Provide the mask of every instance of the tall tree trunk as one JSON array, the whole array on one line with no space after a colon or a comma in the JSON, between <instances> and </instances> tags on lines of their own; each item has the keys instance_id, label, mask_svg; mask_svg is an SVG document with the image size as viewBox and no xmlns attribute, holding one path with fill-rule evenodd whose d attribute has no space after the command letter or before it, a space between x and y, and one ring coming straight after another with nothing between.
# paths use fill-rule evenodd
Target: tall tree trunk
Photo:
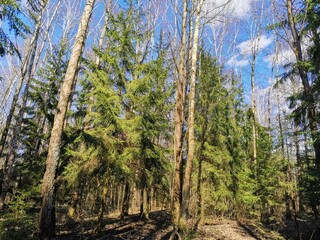
<instances>
[{"instance_id":1,"label":"tall tree trunk","mask_svg":"<svg viewBox=\"0 0 320 240\"><path fill-rule=\"evenodd\" d=\"M295 152L297 165L295 181L296 188L297 190L295 198L297 203L296 206L298 214L302 209L303 212L303 204L301 200L302 200L300 196L302 193L301 187L300 186L300 182L302 181L301 177L302 167L300 155L299 136L298 124L294 122L294 138Z\"/></svg>"},{"instance_id":2,"label":"tall tree trunk","mask_svg":"<svg viewBox=\"0 0 320 240\"><path fill-rule=\"evenodd\" d=\"M146 207L144 215L145 219L147 219L148 221L149 217L149 214L151 210L151 190L150 188L146 188L146 201L145 199L146 203Z\"/></svg>"},{"instance_id":3,"label":"tall tree trunk","mask_svg":"<svg viewBox=\"0 0 320 240\"><path fill-rule=\"evenodd\" d=\"M64 81L61 88L59 100L52 130L48 150L48 154L46 162L46 170L43 178L42 191L42 202L40 216L40 230L39 239L47 239L53 237L55 232L55 181L56 173L60 152L61 139L65 117L70 96L78 65L84 46L88 28L95 0L87 0L82 16L77 34L66 73Z\"/></svg>"},{"instance_id":4,"label":"tall tree trunk","mask_svg":"<svg viewBox=\"0 0 320 240\"><path fill-rule=\"evenodd\" d=\"M320 170L320 141L318 127L315 99L312 93L308 77L307 70L301 63L304 59L303 58L301 44L301 37L298 33L295 22L292 9L292 0L286 0L287 7L288 21L290 26L291 34L292 32L293 41L292 45L296 59L298 71L302 82L304 93L306 97L308 111L307 115L309 123L309 126L311 133L315 155L315 163L318 170Z\"/></svg>"},{"instance_id":5,"label":"tall tree trunk","mask_svg":"<svg viewBox=\"0 0 320 240\"><path fill-rule=\"evenodd\" d=\"M301 200L300 196L301 192L302 192L300 187L299 184L302 180L301 178L302 164L300 154L299 135L299 126L297 122L295 121L293 121L294 127L294 144L295 148L296 164L295 184L297 190L295 198L297 212L300 212L301 207L303 206ZM294 82L293 89L293 94L296 94L296 86Z\"/></svg>"},{"instance_id":6,"label":"tall tree trunk","mask_svg":"<svg viewBox=\"0 0 320 240\"><path fill-rule=\"evenodd\" d=\"M144 186L140 191L140 218L144 217L143 216L143 212L145 207L144 206Z\"/></svg>"},{"instance_id":7,"label":"tall tree trunk","mask_svg":"<svg viewBox=\"0 0 320 240\"><path fill-rule=\"evenodd\" d=\"M180 59L178 73L178 77L176 85L176 103L174 115L174 158L175 164L173 180L172 193L171 206L173 225L175 231L177 231L179 227L180 219L181 190L181 173L182 159L183 137L184 113L185 87L186 85L185 59L186 53L186 48L187 16L187 0L184 0L183 6L182 25L182 39L180 49Z\"/></svg>"},{"instance_id":8,"label":"tall tree trunk","mask_svg":"<svg viewBox=\"0 0 320 240\"><path fill-rule=\"evenodd\" d=\"M257 177L257 140L258 136L257 127L256 106L255 93L255 75L256 59L259 52L259 46L261 37L262 21L264 10L263 12L264 1L262 1L261 5L262 7L260 17L254 16L255 20L252 21L258 21L257 24L257 29L253 29L251 34L254 35L254 31L256 30L257 31L256 40L253 38L251 39L252 43L251 50L252 57L251 68L251 105L253 118L252 125L252 132L253 142L252 140L253 148L253 162L254 166L253 167L255 176Z\"/></svg>"},{"instance_id":9,"label":"tall tree trunk","mask_svg":"<svg viewBox=\"0 0 320 240\"><path fill-rule=\"evenodd\" d=\"M281 111L280 96L279 89L277 89L277 104L278 110L277 117L279 128L279 135L281 147L281 151L283 159L285 159L285 145L283 131L282 123L281 118L281 113L282 109Z\"/></svg>"},{"instance_id":10,"label":"tall tree trunk","mask_svg":"<svg viewBox=\"0 0 320 240\"><path fill-rule=\"evenodd\" d=\"M124 219L124 217L129 215L129 210L130 194L131 196L130 191L130 186L128 181L126 181L124 189L124 194L122 206L121 215L121 219Z\"/></svg>"},{"instance_id":11,"label":"tall tree trunk","mask_svg":"<svg viewBox=\"0 0 320 240\"><path fill-rule=\"evenodd\" d=\"M150 197L150 189L146 187L143 187L143 189L141 189L141 197L140 202L141 200L140 211L140 218L143 219L148 220L149 218L149 214L151 206L150 203L151 198Z\"/></svg>"},{"instance_id":12,"label":"tall tree trunk","mask_svg":"<svg viewBox=\"0 0 320 240\"><path fill-rule=\"evenodd\" d=\"M38 37L38 33L37 29L41 26L36 26L36 28L31 40L30 43L27 54L22 63L20 79L14 95L12 101L9 113L7 117L5 126L1 136L0 145L1 143L0 150L0 157L2 156L8 135L10 126L13 118L14 113L16 109L17 103L19 99L20 92L21 92L25 77L27 74L29 67L30 59L36 44Z\"/></svg>"},{"instance_id":13,"label":"tall tree trunk","mask_svg":"<svg viewBox=\"0 0 320 240\"><path fill-rule=\"evenodd\" d=\"M100 197L99 195L100 201L100 206L98 216L98 223L97 230L99 231L103 226L103 219L106 209L107 199L107 195L109 190L108 185L109 181L106 179L104 179L101 187L102 188L100 192L99 190Z\"/></svg>"},{"instance_id":14,"label":"tall tree trunk","mask_svg":"<svg viewBox=\"0 0 320 240\"><path fill-rule=\"evenodd\" d=\"M195 102L195 95L197 66L198 52L199 31L200 27L201 10L203 4L203 0L198 0L196 8L196 19L194 33L193 38L193 42L191 56L191 65L190 82L189 105L188 128L188 152L186 165L182 193L182 204L181 223L185 224L187 220L188 211L190 198L191 178L192 170L192 166L194 158L195 149L194 132L194 124Z\"/></svg>"},{"instance_id":15,"label":"tall tree trunk","mask_svg":"<svg viewBox=\"0 0 320 240\"><path fill-rule=\"evenodd\" d=\"M8 191L11 185L14 169L13 170L14 161L16 156L16 152L18 148L18 143L21 130L22 124L25 108L27 101L29 89L29 85L31 80L32 74L31 75L32 67L36 50L36 42L30 59L30 64L28 72L28 76L22 96L22 103L17 116L18 118L12 131L12 136L10 142L8 146L8 151L7 156L5 160L5 165L3 173L4 176L2 185L2 189L0 199L0 209L2 209L3 208L5 199Z\"/></svg>"},{"instance_id":16,"label":"tall tree trunk","mask_svg":"<svg viewBox=\"0 0 320 240\"><path fill-rule=\"evenodd\" d=\"M251 96L252 108L251 106L252 112L252 119L253 117L252 126L252 134L253 142L252 140L253 148L253 157L254 171L255 177L257 174L257 139L256 120L256 111L255 92L255 66L256 54L253 49L252 61L251 66Z\"/></svg>"},{"instance_id":17,"label":"tall tree trunk","mask_svg":"<svg viewBox=\"0 0 320 240\"><path fill-rule=\"evenodd\" d=\"M268 119L267 117L268 124L269 140L272 141L272 136L271 121L271 88L269 88L268 93L268 98L267 102L268 108L268 117L267 115Z\"/></svg>"},{"instance_id":18,"label":"tall tree trunk","mask_svg":"<svg viewBox=\"0 0 320 240\"><path fill-rule=\"evenodd\" d=\"M7 102L8 102L8 99L11 95L14 89L14 86L16 82L16 78L18 77L18 69L13 67L11 64L7 67L14 69L8 74L10 74L10 78L8 80L8 85L5 92L4 92L0 98L1 99L0 104L0 111L5 111ZM0 126L2 126L4 122L4 116L1 116ZM2 136L2 133L1 134Z\"/></svg>"},{"instance_id":19,"label":"tall tree trunk","mask_svg":"<svg viewBox=\"0 0 320 240\"><path fill-rule=\"evenodd\" d=\"M18 148L18 142L21 130L22 123L25 109L28 97L29 87L33 74L33 67L35 62L35 58L42 19L47 2L41 6L40 12L38 17L36 20L36 24L34 33L30 43L30 47L24 63L22 69L20 82L13 100L11 108L7 120L5 130L3 133L1 141L2 143L0 151L0 157L3 152L8 132L16 107L19 95L22 88L23 82L26 81L25 84L24 91L22 95L22 103L17 116L18 118L16 123L12 131L12 136L10 142L8 146L8 153L4 164L2 189L0 199L0 210L3 209L5 199L8 191L11 186L13 175L13 168L16 152ZM27 79L25 80L26 75L27 75Z\"/></svg>"}]
</instances>

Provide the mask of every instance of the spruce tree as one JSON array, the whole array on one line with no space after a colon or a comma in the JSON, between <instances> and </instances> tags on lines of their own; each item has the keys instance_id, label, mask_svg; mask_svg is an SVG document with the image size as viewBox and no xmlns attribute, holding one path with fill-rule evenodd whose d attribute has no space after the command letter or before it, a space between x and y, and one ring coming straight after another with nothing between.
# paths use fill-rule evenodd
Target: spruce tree
<instances>
[{"instance_id":1,"label":"spruce tree","mask_svg":"<svg viewBox=\"0 0 320 240\"><path fill-rule=\"evenodd\" d=\"M44 239L53 237L55 233L55 194L56 190L55 181L60 152L61 137L67 109L70 95L77 71L78 64L80 59L85 42L86 37L92 12L95 1L93 0L88 0L87 2L80 22L75 44L73 47L63 83L61 87L60 95L52 129L48 149L48 154L46 164L46 170L43 178L42 189L42 203L40 215L40 231L39 238Z\"/></svg>"},{"instance_id":2,"label":"spruce tree","mask_svg":"<svg viewBox=\"0 0 320 240\"><path fill-rule=\"evenodd\" d=\"M30 86L30 91L28 95L28 99L29 105L26 110L26 116L23 120L23 124L21 138L21 155L22 161L19 162L17 172L21 174L22 184L20 187L26 191L30 188L37 187L44 169L45 157L47 153L46 148L47 148L54 119L54 112L57 106L59 94L59 91L66 69L68 63L67 58L68 58L66 41L62 40L60 44L54 46L52 54L48 54L45 65L39 70L37 75L33 80Z\"/></svg>"},{"instance_id":3,"label":"spruce tree","mask_svg":"<svg viewBox=\"0 0 320 240\"><path fill-rule=\"evenodd\" d=\"M8 24L9 32L13 31L14 35L16 36L20 36L25 37L29 32L29 27L20 19L19 14L21 14L21 4L19 0L4 0L1 2L0 13L0 20ZM1 25L0 30L0 55L1 57L7 54L11 54L15 53L21 58L20 54L18 50L12 40L11 40L8 32L5 32L4 28Z\"/></svg>"}]
</instances>

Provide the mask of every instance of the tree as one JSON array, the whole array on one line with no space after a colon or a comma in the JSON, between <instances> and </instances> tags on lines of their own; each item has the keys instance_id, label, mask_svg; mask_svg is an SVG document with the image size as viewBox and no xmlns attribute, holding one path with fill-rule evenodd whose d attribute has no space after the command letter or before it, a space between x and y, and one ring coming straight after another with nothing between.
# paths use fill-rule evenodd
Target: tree
<instances>
[{"instance_id":1,"label":"tree","mask_svg":"<svg viewBox=\"0 0 320 240\"><path fill-rule=\"evenodd\" d=\"M188 104L189 104L188 119L188 152L185 170L185 174L183 179L182 200L182 215L181 217L182 225L186 223L188 211L190 196L192 165L194 160L195 150L195 138L194 134L195 128L194 124L195 120L194 113L195 115L195 106L196 78L197 72L198 52L198 48L200 25L201 11L203 3L203 0L200 0L193 3L196 5L196 17L194 30L193 37L193 41L191 53L191 62L190 85L189 99Z\"/></svg>"},{"instance_id":2,"label":"tree","mask_svg":"<svg viewBox=\"0 0 320 240\"><path fill-rule=\"evenodd\" d=\"M12 102L10 111L8 115L5 128L2 134L1 141L2 145L0 149L0 155L2 155L6 141L9 130L10 125L12 121L13 116L16 109L18 98L22 89L24 83L24 90L22 94L22 105L19 110L16 123L12 131L12 136L10 142L8 146L8 151L7 155L5 159L4 173L4 177L2 185L2 189L0 199L0 209L4 208L3 207L7 192L11 185L12 178L13 172L13 168L15 157L18 146L18 140L20 136L21 127L26 104L29 90L29 86L33 76L33 67L35 63L35 57L37 49L39 35L43 17L47 2L46 1L42 2L42 3L38 13L39 14L35 19L35 29L31 39L29 48L26 56L23 61L22 66L20 80L14 96Z\"/></svg>"},{"instance_id":3,"label":"tree","mask_svg":"<svg viewBox=\"0 0 320 240\"><path fill-rule=\"evenodd\" d=\"M251 59L250 63L251 71L251 103L253 122L252 120L253 148L253 158L254 168L256 168L257 162L257 143L258 137L257 124L257 120L255 92L255 76L256 60L260 50L260 45L263 16L264 12L264 1L262 1L262 8L259 10L261 11L260 16L255 17L254 16L252 25L254 26L250 33L251 41Z\"/></svg>"},{"instance_id":4,"label":"tree","mask_svg":"<svg viewBox=\"0 0 320 240\"><path fill-rule=\"evenodd\" d=\"M9 30L14 32L15 36L20 36L25 37L25 34L29 33L29 29L27 25L18 17L21 12L19 4L19 0L3 0L1 4L0 11L0 20L5 22L8 24ZM3 28L1 25L0 30L0 55L1 57L7 54L11 54L16 53L21 59L21 56L17 48Z\"/></svg>"},{"instance_id":5,"label":"tree","mask_svg":"<svg viewBox=\"0 0 320 240\"><path fill-rule=\"evenodd\" d=\"M157 57L152 60L141 57L146 55L136 43L144 41L146 35L143 26L138 27L141 19L141 12L133 5L115 15L110 15L108 26L108 30L102 39L109 44L107 48L94 48L94 57L86 60L86 69L84 77L81 82L82 91L73 105L78 109L71 116L77 124L71 124L68 129L78 135L75 142L68 144L67 153L70 157L63 173L63 179L66 183L63 193L80 192L80 198L84 200L79 202L83 206L91 203L85 199L94 199L93 208L98 210L98 224L96 231L102 226L104 214L107 210L121 210L120 218L126 218L129 214L130 206L135 207L137 202L133 202L132 195L138 192L140 196L141 218L147 218L151 207L152 192L166 196L168 191L168 175L169 163L166 157L168 153L162 142L168 140L167 131L163 131L168 128L168 116L171 106L166 106L166 102L172 96L172 87L166 85L167 69L165 62L164 46L159 43ZM114 195L118 198L119 206L112 206L111 202ZM90 188L94 182L98 184L94 189ZM96 58L101 59L98 65ZM151 50L147 47L145 51Z\"/></svg>"},{"instance_id":6,"label":"tree","mask_svg":"<svg viewBox=\"0 0 320 240\"><path fill-rule=\"evenodd\" d=\"M70 95L77 71L78 65L83 49L94 4L96 0L88 0L84 9L82 17L79 26L74 46L73 47L65 77L62 85L56 113L55 116L48 149L48 154L46 162L46 170L43 178L42 189L42 202L40 216L40 231L39 238L44 239L52 237L55 232L55 180L57 167L59 159L61 138L65 118Z\"/></svg>"},{"instance_id":7,"label":"tree","mask_svg":"<svg viewBox=\"0 0 320 240\"><path fill-rule=\"evenodd\" d=\"M54 117L53 113L57 106L58 100L58 93L65 74L68 62L68 57L66 41L62 39L62 42L54 46L52 54L47 55L45 64L38 72L38 78L33 80L33 81L30 85L30 90L28 94L28 98L29 106L25 109L26 113L23 119L23 126L21 126L21 131L20 148L22 153L18 156L24 160L19 161L15 164L16 172L23 181L19 188L28 193L29 191L33 193L35 192L29 190L39 183L43 174L48 143L53 123Z\"/></svg>"},{"instance_id":8,"label":"tree","mask_svg":"<svg viewBox=\"0 0 320 240\"><path fill-rule=\"evenodd\" d=\"M296 61L296 66L303 86L303 90L305 95L305 100L307 104L307 115L309 123L309 127L310 129L313 142L313 146L315 154L315 164L318 170L320 169L320 142L317 116L315 99L310 85L310 80L308 76L308 70L304 57L303 59L303 54L301 44L301 39L302 37L301 32L299 33L296 26L295 17L293 11L292 0L286 0L287 11L288 21L290 28L293 40L290 44L294 52Z\"/></svg>"},{"instance_id":9,"label":"tree","mask_svg":"<svg viewBox=\"0 0 320 240\"><path fill-rule=\"evenodd\" d=\"M244 105L243 101L241 85L235 76L231 75L222 75L221 70L217 65L215 58L211 55L203 50L201 50L199 69L198 85L196 99L196 120L195 124L196 128L196 157L198 166L197 179L197 192L198 196L197 209L198 222L202 224L206 216L213 214L218 217L232 216L237 217L253 217L257 213L252 211L254 205L256 205L259 199L255 194L257 186L253 173L250 168L251 164L250 159L249 150L252 146L251 133L252 135L251 122L249 124L246 119L246 113L248 106Z\"/></svg>"},{"instance_id":10,"label":"tree","mask_svg":"<svg viewBox=\"0 0 320 240\"><path fill-rule=\"evenodd\" d=\"M181 37L181 41L179 57L178 75L176 83L176 96L175 100L176 104L174 114L174 168L172 188L172 195L171 204L173 224L175 233L180 229L180 223L181 193L182 181L181 183L182 165L182 159L183 139L184 115L184 111L186 84L187 81L186 76L186 68L185 64L187 36L187 17L188 7L187 0L183 0L183 4Z\"/></svg>"}]
</instances>

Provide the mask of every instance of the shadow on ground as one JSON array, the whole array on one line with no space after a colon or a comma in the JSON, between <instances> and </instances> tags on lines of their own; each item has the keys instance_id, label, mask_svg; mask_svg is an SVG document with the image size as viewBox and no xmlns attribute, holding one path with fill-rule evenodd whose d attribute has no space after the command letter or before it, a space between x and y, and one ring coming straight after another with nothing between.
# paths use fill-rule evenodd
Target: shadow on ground
<instances>
[{"instance_id":1,"label":"shadow on ground","mask_svg":"<svg viewBox=\"0 0 320 240\"><path fill-rule=\"evenodd\" d=\"M151 240L168 240L172 233L172 227L169 213L165 211L155 211L150 213L150 220L142 220L138 214L131 215L121 220L117 217L109 217L105 219L100 230L94 231L98 225L96 218L85 218L78 222L61 224L57 226L57 235L56 239L77 240L88 240L92 239L99 240L134 240L138 239ZM220 239L229 240L243 240L266 239L274 240L285 239L291 240L298 239L295 231L295 227L293 221L288 221L275 229L271 229L253 221L242 221L242 222L231 220L217 220L201 226L193 237L197 240L203 240L207 239L214 240ZM319 221L313 222L299 221L300 229L300 239L305 239L320 240L320 234Z\"/></svg>"},{"instance_id":2,"label":"shadow on ground","mask_svg":"<svg viewBox=\"0 0 320 240\"><path fill-rule=\"evenodd\" d=\"M56 239L77 240L83 239L90 240L88 239L109 240L137 239L154 240L165 240L169 239L172 231L170 216L166 211L157 211L150 213L149 220L142 220L138 214L128 216L122 220L118 218L107 218L102 225L103 226L99 232L95 231L98 222L94 219L86 219L78 222L60 225L57 228L57 235Z\"/></svg>"}]
</instances>

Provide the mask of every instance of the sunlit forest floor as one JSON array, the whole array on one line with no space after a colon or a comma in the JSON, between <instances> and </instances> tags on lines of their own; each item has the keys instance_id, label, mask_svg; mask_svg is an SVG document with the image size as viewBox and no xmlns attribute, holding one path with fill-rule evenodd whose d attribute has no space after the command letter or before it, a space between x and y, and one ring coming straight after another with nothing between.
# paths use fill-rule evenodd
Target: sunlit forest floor
<instances>
[{"instance_id":1,"label":"sunlit forest floor","mask_svg":"<svg viewBox=\"0 0 320 240\"><path fill-rule=\"evenodd\" d=\"M113 212L107 215L101 225L100 229L96 229L98 225L96 217L89 217L84 214L79 214L76 220L72 222L66 219L65 209L61 209L57 211L57 219L56 240L94 240L136 240L140 239L149 240L169 240L173 230L170 219L170 214L165 210L152 211L149 216L149 220L145 220L140 218L139 214L132 214L122 219L119 218L119 212ZM251 240L255 239L266 240L294 239L309 240L320 240L320 221L311 220L298 220L300 231L300 238L297 238L295 224L293 220L287 221L277 226L264 226L260 223L248 220L243 220L239 221L224 219L212 219L206 218L202 226L199 227L197 231L190 235L188 239L203 240ZM0 218L0 239L9 240L36 239L36 231L37 213L29 213L27 217L19 218L19 216L3 215Z\"/></svg>"},{"instance_id":2,"label":"sunlit forest floor","mask_svg":"<svg viewBox=\"0 0 320 240\"><path fill-rule=\"evenodd\" d=\"M88 219L80 223L66 224L59 226L57 239L94 239L105 240L109 239L113 240L134 239L163 240L168 240L170 237L172 232L172 228L169 214L165 211L155 211L150 213L149 220L140 219L139 214L131 215L122 220L119 219L118 215L114 213L108 216L108 217L104 224L105 226L97 234L95 231L96 221ZM247 229L239 224L235 221L227 220L216 220L199 228L197 232L191 235L190 238L198 240L207 239L214 239L247 240L258 239L251 230Z\"/></svg>"},{"instance_id":3,"label":"sunlit forest floor","mask_svg":"<svg viewBox=\"0 0 320 240\"><path fill-rule=\"evenodd\" d=\"M133 240L137 239L156 240L167 240L171 237L172 229L169 212L159 210L151 212L148 220L140 219L139 214L133 214L120 221L118 213L112 213L108 215L99 233L96 230L97 223L95 218L92 219L88 218L74 223L64 224L58 224L57 239L74 239L123 240ZM247 220L239 221L223 219L206 219L204 225L199 227L197 231L190 236L190 239L201 240L239 240L268 239L272 240L285 239L296 239L295 225L293 221L288 221L281 226L276 227L273 231L259 223ZM300 239L316 240L320 238L320 228L315 221L299 221L300 227Z\"/></svg>"}]
</instances>

